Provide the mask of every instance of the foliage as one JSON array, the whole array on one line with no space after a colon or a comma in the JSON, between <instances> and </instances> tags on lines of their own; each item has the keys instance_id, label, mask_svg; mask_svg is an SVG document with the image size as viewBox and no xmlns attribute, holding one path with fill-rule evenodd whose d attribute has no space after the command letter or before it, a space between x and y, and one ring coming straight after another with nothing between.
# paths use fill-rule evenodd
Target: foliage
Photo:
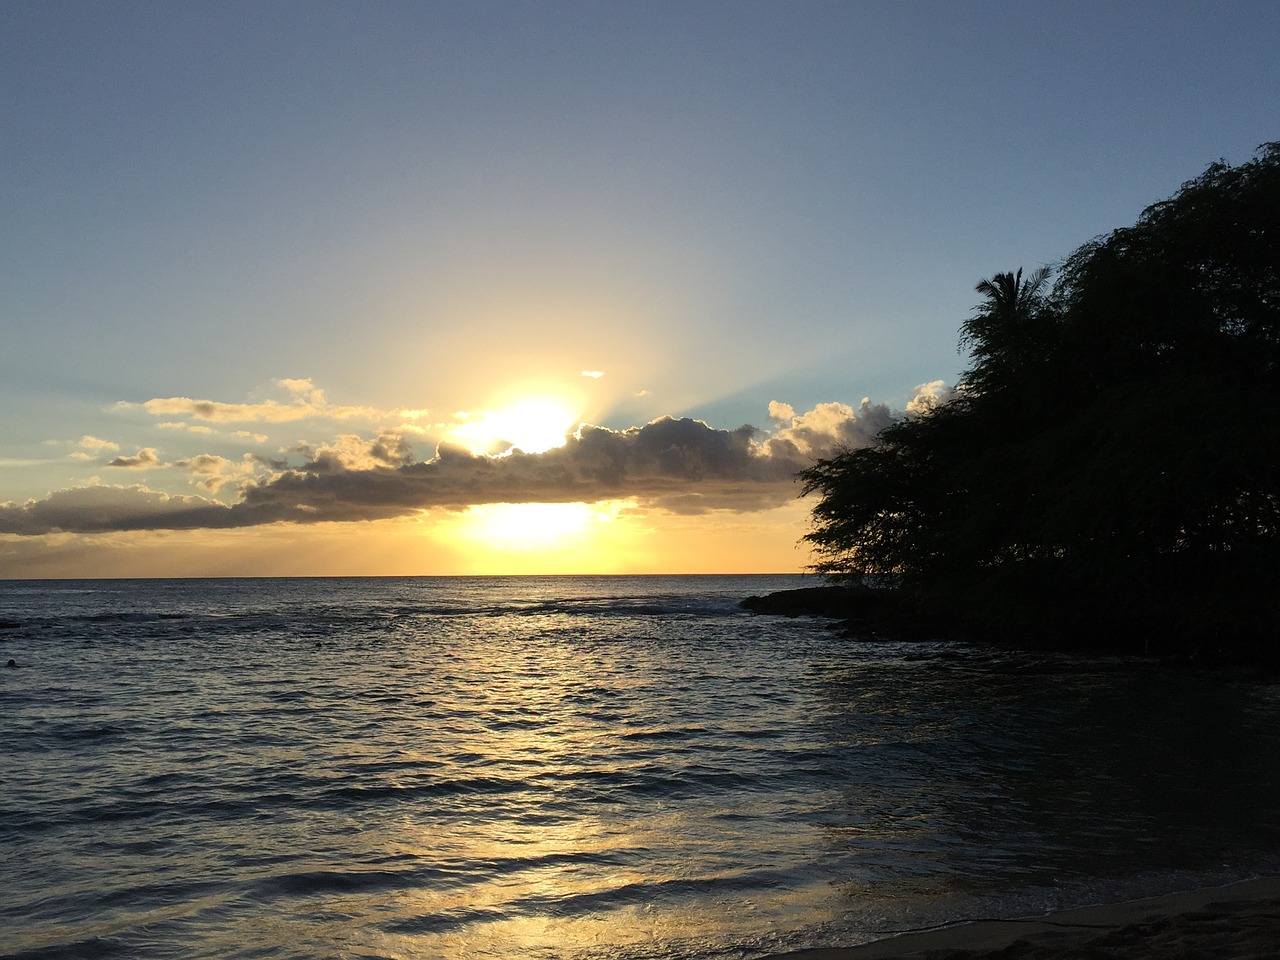
<instances>
[{"instance_id":1,"label":"foliage","mask_svg":"<svg viewBox=\"0 0 1280 960\"><path fill-rule=\"evenodd\" d=\"M1148 207L1134 225L1088 242L1066 260L1051 291L1045 291L1049 271L1000 273L976 286L983 299L960 330L971 359L954 401L892 425L872 447L844 452L803 472L805 492L819 494L807 540L816 551L816 569L846 581L870 573L894 573L917 603L948 611L976 627L1027 636L1029 630L1055 643L1092 639L1145 649L1280 648L1280 384L1280 142L1239 167L1215 164L1169 199Z\"/></svg>"}]
</instances>

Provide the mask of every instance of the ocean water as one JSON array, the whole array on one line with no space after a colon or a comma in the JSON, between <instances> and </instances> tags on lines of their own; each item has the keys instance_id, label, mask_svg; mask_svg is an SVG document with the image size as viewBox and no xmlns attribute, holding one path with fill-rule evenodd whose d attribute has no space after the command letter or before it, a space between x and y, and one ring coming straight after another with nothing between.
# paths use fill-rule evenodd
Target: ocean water
<instances>
[{"instance_id":1,"label":"ocean water","mask_svg":"<svg viewBox=\"0 0 1280 960\"><path fill-rule=\"evenodd\" d=\"M809 582L800 577L453 578L2 582L0 596L0 675L0 955L11 957L232 958L756 958L798 947L853 943L960 918L1019 915L1280 871L1280 688L1238 675L1193 673L1136 661L1013 656L948 641L882 645L848 640L820 620L752 617L736 606L740 597Z\"/></svg>"}]
</instances>

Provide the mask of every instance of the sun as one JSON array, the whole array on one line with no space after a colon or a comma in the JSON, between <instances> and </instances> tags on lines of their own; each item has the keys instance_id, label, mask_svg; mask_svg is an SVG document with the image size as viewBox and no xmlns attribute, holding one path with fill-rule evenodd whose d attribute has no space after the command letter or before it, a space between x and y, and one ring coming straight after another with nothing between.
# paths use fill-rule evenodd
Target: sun
<instances>
[{"instance_id":1,"label":"sun","mask_svg":"<svg viewBox=\"0 0 1280 960\"><path fill-rule=\"evenodd\" d=\"M569 402L559 397L542 396L521 398L497 410L476 413L449 431L448 438L466 445L472 452L498 456L517 449L526 453L537 454L565 445L569 433L576 426L577 412Z\"/></svg>"}]
</instances>

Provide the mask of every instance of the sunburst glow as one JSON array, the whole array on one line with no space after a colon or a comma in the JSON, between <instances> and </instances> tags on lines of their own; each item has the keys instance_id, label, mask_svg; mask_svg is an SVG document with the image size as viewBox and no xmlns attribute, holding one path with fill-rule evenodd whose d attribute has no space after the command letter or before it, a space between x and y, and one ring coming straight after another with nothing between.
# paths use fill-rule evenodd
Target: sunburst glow
<instances>
[{"instance_id":1,"label":"sunburst glow","mask_svg":"<svg viewBox=\"0 0 1280 960\"><path fill-rule=\"evenodd\" d=\"M597 527L614 519L618 510L602 504L568 503L535 503L507 504L474 505L466 512L460 531L464 537L493 549L516 553L552 549L561 550L579 545L591 537Z\"/></svg>"},{"instance_id":2,"label":"sunburst glow","mask_svg":"<svg viewBox=\"0 0 1280 960\"><path fill-rule=\"evenodd\" d=\"M575 425L577 413L566 401L550 397L524 398L496 411L486 411L452 429L449 434L450 438L467 445L473 452L499 455L515 448L527 453L541 453L564 445L568 435Z\"/></svg>"}]
</instances>

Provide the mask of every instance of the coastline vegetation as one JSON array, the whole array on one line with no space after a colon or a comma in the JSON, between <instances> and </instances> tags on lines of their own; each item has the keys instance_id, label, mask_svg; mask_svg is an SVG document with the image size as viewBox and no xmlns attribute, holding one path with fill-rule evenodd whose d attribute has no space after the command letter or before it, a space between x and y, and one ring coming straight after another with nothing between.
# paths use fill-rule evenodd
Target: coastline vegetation
<instances>
[{"instance_id":1,"label":"coastline vegetation","mask_svg":"<svg viewBox=\"0 0 1280 960\"><path fill-rule=\"evenodd\" d=\"M1280 661L1280 143L1269 143L1242 166L1215 163L1171 198L1148 207L1135 224L1087 242L1062 263L1051 286L1049 268L998 274L976 285L982 300L959 333L971 362L950 400L896 421L870 447L847 450L802 472L805 493L817 495L807 540L816 553L814 568L839 584L859 584L869 575L893 575L892 599L883 603L912 623L944 620L966 635L1030 645L1229 660Z\"/></svg>"}]
</instances>

